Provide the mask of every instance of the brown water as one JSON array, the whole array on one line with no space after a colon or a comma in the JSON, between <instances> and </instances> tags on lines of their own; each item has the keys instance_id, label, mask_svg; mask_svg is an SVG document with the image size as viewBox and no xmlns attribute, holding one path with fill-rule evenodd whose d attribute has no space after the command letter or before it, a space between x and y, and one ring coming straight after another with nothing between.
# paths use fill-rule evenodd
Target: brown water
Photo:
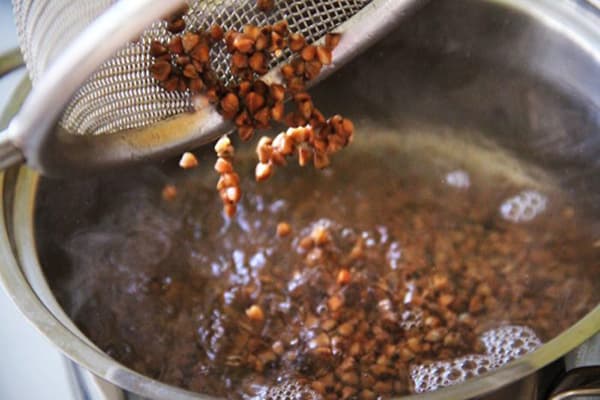
<instances>
[{"instance_id":1,"label":"brown water","mask_svg":"<svg viewBox=\"0 0 600 400\"><path fill-rule=\"evenodd\" d=\"M151 166L134 173L76 183L42 184L38 221L38 239L43 261L58 299L83 332L112 357L143 374L191 390L234 398L374 398L435 389L502 365L559 334L599 302L600 249L579 209L543 175L495 152L487 153L460 143L440 144L422 134L400 140L384 134L370 136L335 159L331 168L322 172L294 167L279 170L271 181L258 185L253 181L251 161L239 166L244 196L234 221L222 217L210 156L200 160L203 167L190 173ZM174 183L179 190L176 200L168 202L160 197L165 183ZM264 320L251 320L245 312L252 304L262 308ZM289 237L276 236L277 223L286 221L293 228ZM46 204L63 204L67 210L57 211Z\"/></svg>"}]
</instances>

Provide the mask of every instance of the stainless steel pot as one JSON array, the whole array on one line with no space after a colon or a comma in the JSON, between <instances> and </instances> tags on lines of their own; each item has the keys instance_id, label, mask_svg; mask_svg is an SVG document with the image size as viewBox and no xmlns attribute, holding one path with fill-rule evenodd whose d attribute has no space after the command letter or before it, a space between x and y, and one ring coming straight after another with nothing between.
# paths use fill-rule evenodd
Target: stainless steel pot
<instances>
[{"instance_id":1,"label":"stainless steel pot","mask_svg":"<svg viewBox=\"0 0 600 400\"><path fill-rule=\"evenodd\" d=\"M457 132L481 132L464 139L490 142L538 166L575 194L586 209L600 234L600 14L595 12L592 3L564 0L435 0L428 4L377 46L314 91L320 104L335 104L335 110L358 117L365 114L400 133L413 123L425 122ZM22 166L0 175L2 194L0 220L0 281L26 317L66 355L84 368L126 390L149 398L170 400L208 398L166 385L138 374L114 361L87 340L64 313L52 295L37 257L34 236L34 212L39 175ZM496 392L506 386L532 376L540 369L563 356L600 330L600 305L575 325L537 350L498 370L436 392L407 398L440 399L472 398Z\"/></svg>"}]
</instances>

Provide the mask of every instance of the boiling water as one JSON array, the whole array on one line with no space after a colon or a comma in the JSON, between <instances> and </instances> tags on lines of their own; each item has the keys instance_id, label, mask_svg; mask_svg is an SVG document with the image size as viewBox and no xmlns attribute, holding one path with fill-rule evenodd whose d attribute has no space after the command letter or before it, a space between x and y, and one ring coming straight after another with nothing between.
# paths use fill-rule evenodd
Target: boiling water
<instances>
[{"instance_id":1,"label":"boiling water","mask_svg":"<svg viewBox=\"0 0 600 400\"><path fill-rule=\"evenodd\" d=\"M37 239L46 273L60 302L85 334L115 359L146 375L193 390L236 398L371 398L434 390L494 369L537 348L582 317L599 301L597 242L577 204L557 188L549 175L517 161L488 143L474 144L455 135L430 134L421 128L401 134L381 132L362 123L358 142L334 160L331 169L317 172L290 166L279 170L272 181L258 185L252 181L252 157L239 155L244 198L233 221L223 217L211 170L212 156L202 156L199 171L183 172L166 166L78 182L42 181L37 212ZM317 227L327 230L330 240L326 245L303 248L302 241ZM265 312L265 323L256 325L243 313L250 304L260 304ZM161 190L167 182L175 184L179 192L174 202L161 199ZM293 227L289 238L275 236L276 225L283 220ZM339 268L348 268L353 280L345 286L335 283ZM344 301L339 311L332 298ZM351 258L359 243L360 257Z\"/></svg>"}]
</instances>

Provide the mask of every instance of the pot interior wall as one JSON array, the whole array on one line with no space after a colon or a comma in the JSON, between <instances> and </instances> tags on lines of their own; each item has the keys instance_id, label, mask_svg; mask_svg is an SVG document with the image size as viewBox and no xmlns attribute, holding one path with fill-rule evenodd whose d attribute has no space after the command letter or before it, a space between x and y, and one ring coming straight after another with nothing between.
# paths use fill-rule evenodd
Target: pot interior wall
<instances>
[{"instance_id":1,"label":"pot interior wall","mask_svg":"<svg viewBox=\"0 0 600 400\"><path fill-rule=\"evenodd\" d=\"M434 1L400 26L397 31L354 63L316 90L332 112L341 108L396 128L415 122L431 124L456 130L453 134L470 133L469 141L490 141L553 174L596 214L599 210L600 176L598 169L598 155L600 151L600 84L598 59L577 47L558 32L548 27L532 23L528 16L514 10L498 9L496 4L473 0L460 1Z\"/></svg>"}]
</instances>

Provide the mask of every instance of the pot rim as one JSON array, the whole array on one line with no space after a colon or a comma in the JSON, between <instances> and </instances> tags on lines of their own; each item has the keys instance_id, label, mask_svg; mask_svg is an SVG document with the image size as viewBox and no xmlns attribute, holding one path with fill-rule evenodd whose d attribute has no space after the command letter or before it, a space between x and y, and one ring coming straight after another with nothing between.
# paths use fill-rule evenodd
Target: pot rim
<instances>
[{"instance_id":1,"label":"pot rim","mask_svg":"<svg viewBox=\"0 0 600 400\"><path fill-rule=\"evenodd\" d=\"M26 167L20 167L15 188L7 180L7 172L0 173L0 190L4 197L14 194L13 209L8 209L4 200L0 202L0 283L11 299L32 325L66 356L98 376L126 390L148 398L181 400L194 399L216 399L216 397L195 393L166 384L144 376L118 363L96 348L69 324L63 324L34 292L20 265L43 274L36 252L33 232L35 196L40 175ZM544 366L561 357L600 331L600 304L572 326L533 352L521 357L498 369L468 380L463 383L428 393L411 395L401 398L410 400L427 399L434 400L475 397L494 391L508 384L532 374ZM558 31L579 46L600 64L600 31L597 19L583 15L569 2L557 2L553 0L487 0L499 5L519 11ZM6 227L14 226L13 238ZM11 221L20 221L16 225Z\"/></svg>"}]
</instances>

